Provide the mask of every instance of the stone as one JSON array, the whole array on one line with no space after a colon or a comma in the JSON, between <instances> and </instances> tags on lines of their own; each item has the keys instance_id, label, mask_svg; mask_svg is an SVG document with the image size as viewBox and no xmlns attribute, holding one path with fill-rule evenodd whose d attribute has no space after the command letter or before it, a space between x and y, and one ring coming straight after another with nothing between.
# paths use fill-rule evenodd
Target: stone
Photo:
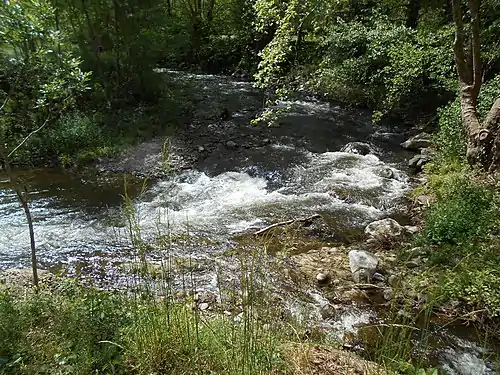
<instances>
[{"instance_id":1,"label":"stone","mask_svg":"<svg viewBox=\"0 0 500 375\"><path fill-rule=\"evenodd\" d=\"M318 273L316 276L316 280L318 284L326 284L328 282L329 278L327 274L323 273Z\"/></svg>"},{"instance_id":2,"label":"stone","mask_svg":"<svg viewBox=\"0 0 500 375\"><path fill-rule=\"evenodd\" d=\"M349 253L349 263L350 269L352 273L353 278L356 283L370 283L371 279L375 272L379 263L379 259L374 255L368 252L361 250L351 250Z\"/></svg>"},{"instance_id":3,"label":"stone","mask_svg":"<svg viewBox=\"0 0 500 375\"><path fill-rule=\"evenodd\" d=\"M350 142L342 147L341 152L351 153L355 154L366 155L372 152L372 150L369 144L361 142Z\"/></svg>"},{"instance_id":4,"label":"stone","mask_svg":"<svg viewBox=\"0 0 500 375\"><path fill-rule=\"evenodd\" d=\"M394 290L391 288L385 288L383 292L383 296L386 301L389 301L393 299L394 297Z\"/></svg>"},{"instance_id":5,"label":"stone","mask_svg":"<svg viewBox=\"0 0 500 375\"><path fill-rule=\"evenodd\" d=\"M385 282L385 276L382 275L382 274L375 272L372 276L372 280L380 282Z\"/></svg>"},{"instance_id":6,"label":"stone","mask_svg":"<svg viewBox=\"0 0 500 375\"><path fill-rule=\"evenodd\" d=\"M210 303L214 303L218 300L217 299L216 295L210 292L209 292L204 291L195 293L193 300L200 304L205 303L212 304Z\"/></svg>"},{"instance_id":7,"label":"stone","mask_svg":"<svg viewBox=\"0 0 500 375\"><path fill-rule=\"evenodd\" d=\"M398 281L398 277L395 275L390 275L388 279L388 284L391 286L395 286Z\"/></svg>"},{"instance_id":8,"label":"stone","mask_svg":"<svg viewBox=\"0 0 500 375\"><path fill-rule=\"evenodd\" d=\"M349 289L351 290L346 290L342 295L343 300L357 301L362 300L364 297L364 295L362 291L358 289Z\"/></svg>"},{"instance_id":9,"label":"stone","mask_svg":"<svg viewBox=\"0 0 500 375\"><path fill-rule=\"evenodd\" d=\"M408 163L408 166L413 169L417 171L421 171L424 165L431 161L432 160L430 156L424 155L416 155L410 159Z\"/></svg>"},{"instance_id":10,"label":"stone","mask_svg":"<svg viewBox=\"0 0 500 375\"><path fill-rule=\"evenodd\" d=\"M234 149L237 148L237 143L233 141L232 142L231 140L226 142L226 147L230 149Z\"/></svg>"},{"instance_id":11,"label":"stone","mask_svg":"<svg viewBox=\"0 0 500 375\"><path fill-rule=\"evenodd\" d=\"M424 194L417 196L416 201L419 204L425 206L430 206L433 200L433 197L429 195L425 195Z\"/></svg>"},{"instance_id":12,"label":"stone","mask_svg":"<svg viewBox=\"0 0 500 375\"><path fill-rule=\"evenodd\" d=\"M379 238L398 237L403 234L403 227L395 220L391 218L385 218L387 219L378 220L371 223L366 226L364 232L368 235L373 238Z\"/></svg>"},{"instance_id":13,"label":"stone","mask_svg":"<svg viewBox=\"0 0 500 375\"><path fill-rule=\"evenodd\" d=\"M427 148L423 148L420 150L420 154L423 155L429 156L433 156L434 153L430 150L432 149Z\"/></svg>"},{"instance_id":14,"label":"stone","mask_svg":"<svg viewBox=\"0 0 500 375\"><path fill-rule=\"evenodd\" d=\"M203 304L202 302L199 306L199 309L202 311L208 310L209 306L209 304L205 302Z\"/></svg>"},{"instance_id":15,"label":"stone","mask_svg":"<svg viewBox=\"0 0 500 375\"><path fill-rule=\"evenodd\" d=\"M431 146L431 137L428 133L422 132L410 138L406 141L401 144L402 147L409 150L419 150L423 148L427 148Z\"/></svg>"},{"instance_id":16,"label":"stone","mask_svg":"<svg viewBox=\"0 0 500 375\"><path fill-rule=\"evenodd\" d=\"M425 249L422 247L414 247L410 249L409 252L413 257L417 257L423 254L425 254Z\"/></svg>"},{"instance_id":17,"label":"stone","mask_svg":"<svg viewBox=\"0 0 500 375\"><path fill-rule=\"evenodd\" d=\"M406 263L406 266L411 269L419 267L422 263L421 259L418 257L416 258L411 260Z\"/></svg>"},{"instance_id":18,"label":"stone","mask_svg":"<svg viewBox=\"0 0 500 375\"><path fill-rule=\"evenodd\" d=\"M406 233L410 235L414 235L418 233L419 232L419 228L416 226L411 226L407 225L409 226L404 226L404 229Z\"/></svg>"},{"instance_id":19,"label":"stone","mask_svg":"<svg viewBox=\"0 0 500 375\"><path fill-rule=\"evenodd\" d=\"M394 171L390 168L383 168L379 171L379 175L384 178L391 179L395 178L395 174Z\"/></svg>"}]
</instances>

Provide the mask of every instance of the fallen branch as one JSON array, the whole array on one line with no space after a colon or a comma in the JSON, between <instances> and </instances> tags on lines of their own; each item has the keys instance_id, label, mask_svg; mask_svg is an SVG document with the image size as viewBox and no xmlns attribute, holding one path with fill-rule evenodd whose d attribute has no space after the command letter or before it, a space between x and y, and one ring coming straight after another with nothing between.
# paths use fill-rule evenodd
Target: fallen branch
<instances>
[{"instance_id":1,"label":"fallen branch","mask_svg":"<svg viewBox=\"0 0 500 375\"><path fill-rule=\"evenodd\" d=\"M293 219L276 223L270 225L255 232L254 235L258 236L263 234L274 228L281 226L289 225L294 223L299 222L305 223L312 222L312 220L319 218L322 216L318 214L314 214L314 215L307 217L303 218Z\"/></svg>"}]
</instances>

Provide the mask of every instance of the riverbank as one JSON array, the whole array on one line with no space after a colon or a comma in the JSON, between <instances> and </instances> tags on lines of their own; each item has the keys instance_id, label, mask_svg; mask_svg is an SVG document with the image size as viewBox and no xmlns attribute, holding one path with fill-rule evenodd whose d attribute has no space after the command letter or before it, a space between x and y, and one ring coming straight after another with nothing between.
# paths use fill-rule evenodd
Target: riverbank
<instances>
[{"instance_id":1,"label":"riverbank","mask_svg":"<svg viewBox=\"0 0 500 375\"><path fill-rule=\"evenodd\" d=\"M40 265L44 268L64 271L65 277L76 277L87 285L108 291L142 293L142 285L151 286L155 295L167 279L175 291L187 296L204 295L197 304L210 312L229 311L219 301L220 290L241 291L241 282L235 277L244 265L259 264L253 276L268 273L265 285L272 285L272 290L259 289L259 294L266 294L269 306L280 306L279 319L300 323L301 336L324 340L326 344L351 350L394 370L394 364L450 368L459 374L467 362L465 358L474 358L475 368L493 368L488 358L495 352L488 349L467 330L463 342L448 330L460 311L452 308L440 323L427 319L442 301L431 293L439 278L429 273L431 262L427 248L416 240L426 231L422 218L434 196L432 192L420 189L421 197L404 198L420 179L407 176L409 159L414 160L417 168L431 159L426 150L407 151L399 145L409 137L405 130L389 124L373 124L369 113L311 99L286 102L279 118L280 127L255 126L249 122L262 108L262 94L251 85L216 76L185 76L174 72L174 77L191 90L196 99L211 104L198 110L206 122L190 122L173 137L160 137L131 148L113 160L101 160L100 173L90 170L80 172L51 170L49 175L27 173L34 211ZM1 219L2 268L26 266L24 221L9 190L0 192L3 215ZM305 220L282 226L260 238L253 233L272 223L310 217L320 214L321 220ZM376 260L370 265L351 264L351 254L373 256ZM230 108L230 117L224 120L216 116L222 102ZM255 262L255 252L266 252L266 261ZM405 337L404 349L387 352ZM425 344L426 336L437 336L437 342ZM413 200L417 212L406 209ZM137 176L123 178L123 171ZM432 140L418 141L427 146Z\"/></svg>"},{"instance_id":2,"label":"riverbank","mask_svg":"<svg viewBox=\"0 0 500 375\"><path fill-rule=\"evenodd\" d=\"M151 267L146 263L139 263L134 277L126 291L112 292L93 288L71 279L42 276L42 287L36 292L28 285L29 272L14 272L20 277L12 278L13 271L7 272L9 277L0 294L0 321L10 324L2 324L0 360L5 373L29 373L42 368L51 373L87 373L97 371L146 374L158 373L283 374L388 374L393 372L355 354L339 350L340 343L329 340L318 326L311 326L311 321L299 320L301 314L292 316L286 306L286 301L273 283L274 275L269 275L269 265L265 263L264 254L246 253L239 254L240 266L233 270L235 285L221 283L218 295L190 290L174 290L173 274L166 264ZM226 281L226 272L219 276Z\"/></svg>"}]
</instances>

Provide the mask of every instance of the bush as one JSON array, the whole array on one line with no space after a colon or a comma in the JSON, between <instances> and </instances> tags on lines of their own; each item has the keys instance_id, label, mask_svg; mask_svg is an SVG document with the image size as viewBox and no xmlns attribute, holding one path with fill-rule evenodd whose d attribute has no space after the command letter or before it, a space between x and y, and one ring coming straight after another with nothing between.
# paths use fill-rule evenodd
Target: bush
<instances>
[{"instance_id":1,"label":"bush","mask_svg":"<svg viewBox=\"0 0 500 375\"><path fill-rule=\"evenodd\" d=\"M425 214L425 220L424 229L421 240L426 244L432 246L436 245L440 248L433 251L431 259L436 263L448 263L458 260L472 252L479 252L480 244L485 241L494 225L498 221L497 196L493 188L477 180L471 172L460 171L452 173L443 177L433 177L432 182L437 201Z\"/></svg>"},{"instance_id":2,"label":"bush","mask_svg":"<svg viewBox=\"0 0 500 375\"><path fill-rule=\"evenodd\" d=\"M90 116L77 112L75 112L61 118L47 133L47 142L50 143L50 147L55 154L59 156L64 155L74 155L78 150L95 148L101 146L104 142L103 136L97 123Z\"/></svg>"},{"instance_id":3,"label":"bush","mask_svg":"<svg viewBox=\"0 0 500 375\"><path fill-rule=\"evenodd\" d=\"M478 261L478 259L472 259L461 263L456 270L446 272L443 276L444 281L442 286L444 294L450 299L461 300L476 309L486 309L489 317L496 317L500 316L500 274L499 259L488 261Z\"/></svg>"}]
</instances>

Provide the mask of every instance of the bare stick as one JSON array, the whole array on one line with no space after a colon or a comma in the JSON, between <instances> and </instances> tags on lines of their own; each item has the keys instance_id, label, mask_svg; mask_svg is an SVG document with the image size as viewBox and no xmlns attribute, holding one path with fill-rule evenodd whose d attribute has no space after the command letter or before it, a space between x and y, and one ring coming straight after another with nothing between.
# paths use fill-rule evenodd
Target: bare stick
<instances>
[{"instance_id":1,"label":"bare stick","mask_svg":"<svg viewBox=\"0 0 500 375\"><path fill-rule=\"evenodd\" d=\"M274 228L278 227L279 226L283 226L292 224L296 222L308 222L321 217L322 216L318 214L314 214L314 215L307 217L303 218L293 219L276 223L270 225L255 232L254 235L258 236L263 234Z\"/></svg>"},{"instance_id":2,"label":"bare stick","mask_svg":"<svg viewBox=\"0 0 500 375\"><path fill-rule=\"evenodd\" d=\"M49 121L50 117L50 112L47 118L41 126L33 131L20 142L7 156L9 158L25 143L29 140L29 138L41 130L46 126Z\"/></svg>"}]
</instances>

